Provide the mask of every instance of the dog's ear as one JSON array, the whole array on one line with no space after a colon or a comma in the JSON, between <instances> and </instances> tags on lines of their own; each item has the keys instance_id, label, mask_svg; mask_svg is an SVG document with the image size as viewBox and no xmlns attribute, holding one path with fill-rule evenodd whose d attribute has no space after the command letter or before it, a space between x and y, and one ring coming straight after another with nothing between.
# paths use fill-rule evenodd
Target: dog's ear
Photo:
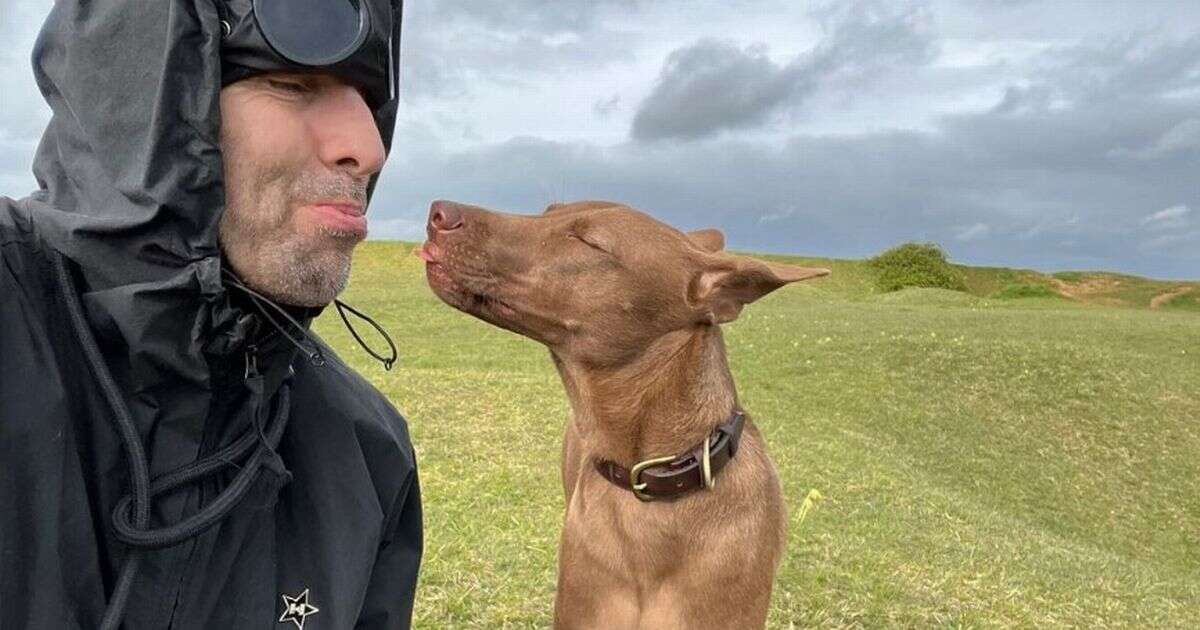
<instances>
[{"instance_id":1,"label":"dog's ear","mask_svg":"<svg viewBox=\"0 0 1200 630\"><path fill-rule=\"evenodd\" d=\"M695 309L699 320L712 324L719 324L734 321L744 306L787 284L828 275L830 270L823 268L811 268L759 260L742 256L728 255L717 255L710 257L702 269L693 274L688 289L689 300Z\"/></svg>"},{"instance_id":2,"label":"dog's ear","mask_svg":"<svg viewBox=\"0 0 1200 630\"><path fill-rule=\"evenodd\" d=\"M725 243L724 236L719 230L710 228L688 232L686 234L690 241L704 250L713 253L724 250Z\"/></svg>"}]
</instances>

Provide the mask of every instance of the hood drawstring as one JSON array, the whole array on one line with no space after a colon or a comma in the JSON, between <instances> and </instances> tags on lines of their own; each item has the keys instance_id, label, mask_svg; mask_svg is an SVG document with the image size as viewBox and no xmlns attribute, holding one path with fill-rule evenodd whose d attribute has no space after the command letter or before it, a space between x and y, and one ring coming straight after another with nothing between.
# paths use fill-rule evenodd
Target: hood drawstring
<instances>
[{"instance_id":1,"label":"hood drawstring","mask_svg":"<svg viewBox=\"0 0 1200 630\"><path fill-rule=\"evenodd\" d=\"M398 358L398 352L395 344L381 325L365 314L339 300L335 299L334 304L344 324L358 344L368 353L382 364L385 370L390 371ZM390 358L385 358L377 353L364 342L346 316L347 311L372 325L390 347Z\"/></svg>"},{"instance_id":2,"label":"hood drawstring","mask_svg":"<svg viewBox=\"0 0 1200 630\"><path fill-rule=\"evenodd\" d=\"M64 256L60 254L54 260L60 289L63 293L71 323L86 358L100 383L104 396L114 415L117 430L126 453L132 489L130 494L119 499L113 514L113 527L116 538L131 547L121 567L118 579L101 624L103 630L114 630L119 627L145 550L168 547L199 535L223 519L245 496L278 445L288 421L290 384L285 382L280 389L276 410L264 436L258 418L253 419L255 424L234 442L209 456L150 480L148 460L131 414L102 356L85 318L82 306ZM240 468L233 481L210 503L191 516L176 524L157 529L150 527L150 504L154 498L218 473L254 449ZM251 408L257 413L262 401L257 401ZM267 444L256 444L263 436Z\"/></svg>"},{"instance_id":3,"label":"hood drawstring","mask_svg":"<svg viewBox=\"0 0 1200 630\"><path fill-rule=\"evenodd\" d=\"M247 286L234 274L228 270L223 270L224 276L229 285L245 293L266 319L309 359L315 367L325 364L325 358L320 348L320 343L313 338L312 334L284 309L273 301ZM334 303L338 313L345 326L355 340L365 351L382 364L385 370L391 370L398 358L397 347L384 328L369 316L339 300L335 299ZM390 357L385 357L374 350L362 339L346 315L347 311L370 324L379 334L389 346ZM300 332L309 345L305 345L289 333L288 329L272 316L267 308L268 305L292 327Z\"/></svg>"},{"instance_id":4,"label":"hood drawstring","mask_svg":"<svg viewBox=\"0 0 1200 630\"><path fill-rule=\"evenodd\" d=\"M114 536L131 548L121 566L119 576L101 624L102 630L116 630L120 624L145 551L173 546L199 535L224 519L244 498L265 467L275 468L274 458L288 421L290 406L290 383L285 380L280 388L275 411L269 424L264 428L260 418L263 399L262 377L248 354L246 380L254 400L251 406L252 426L232 443L210 455L150 480L148 460L131 413L105 362L88 324L65 256L59 254L54 260L59 286L64 296L70 321L87 360L100 383L104 396L112 411L129 469L131 492L118 500L112 516ZM177 523L159 528L151 528L150 504L158 497L217 474L230 466L238 470L232 482L198 512ZM227 271L231 285L246 293L265 318L316 366L324 365L325 359L319 344L306 329L281 307L243 284ZM394 343L377 322L339 301L337 305L344 323L361 346L389 370L398 355ZM343 308L369 322L389 343L392 356L386 359L369 348L349 323ZM304 337L303 342L295 337L263 305L270 306ZM245 457L243 465L235 463Z\"/></svg>"},{"instance_id":5,"label":"hood drawstring","mask_svg":"<svg viewBox=\"0 0 1200 630\"><path fill-rule=\"evenodd\" d=\"M62 254L54 259L60 287L65 296L68 314L85 356L99 381L105 398L114 414L120 439L125 450L130 479L134 525L139 528L146 528L149 524L149 467L146 455L130 413L110 373L106 367L97 345L84 318L81 305ZM130 551L121 567L120 574L101 626L105 630L116 628L119 624L135 577L140 567L141 552L136 549Z\"/></svg>"},{"instance_id":6,"label":"hood drawstring","mask_svg":"<svg viewBox=\"0 0 1200 630\"><path fill-rule=\"evenodd\" d=\"M308 358L309 362L315 366L321 366L325 364L325 358L318 342L312 338L311 333L284 309L273 301L247 286L234 274L226 269L223 274L229 286L237 289L245 293L267 321L293 345ZM280 323L265 306L270 306L278 315L282 316L291 327L298 331L308 345L304 344L290 333L287 326Z\"/></svg>"}]
</instances>

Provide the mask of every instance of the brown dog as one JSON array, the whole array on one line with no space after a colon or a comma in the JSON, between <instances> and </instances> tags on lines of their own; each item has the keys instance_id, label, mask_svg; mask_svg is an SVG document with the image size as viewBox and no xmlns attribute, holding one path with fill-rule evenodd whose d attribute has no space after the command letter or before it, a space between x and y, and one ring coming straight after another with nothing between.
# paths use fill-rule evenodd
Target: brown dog
<instances>
[{"instance_id":1,"label":"brown dog","mask_svg":"<svg viewBox=\"0 0 1200 630\"><path fill-rule=\"evenodd\" d=\"M426 261L427 282L441 299L462 311L547 345L565 386L572 412L563 447L562 474L567 507L560 548L555 628L667 628L744 629L764 626L773 578L785 542L785 513L779 481L758 431L739 408L719 325L736 319L743 306L788 283L826 275L829 270L794 267L726 254L718 230L683 233L628 207L608 202L553 204L541 216L503 214L446 201L432 203L425 244L415 253Z\"/></svg>"}]
</instances>

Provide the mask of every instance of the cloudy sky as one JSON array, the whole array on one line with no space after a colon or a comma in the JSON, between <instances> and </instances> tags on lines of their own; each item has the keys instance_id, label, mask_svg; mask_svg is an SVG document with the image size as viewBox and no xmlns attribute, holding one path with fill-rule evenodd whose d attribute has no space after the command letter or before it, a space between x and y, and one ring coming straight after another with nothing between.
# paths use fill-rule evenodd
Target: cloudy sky
<instances>
[{"instance_id":1,"label":"cloudy sky","mask_svg":"<svg viewBox=\"0 0 1200 630\"><path fill-rule=\"evenodd\" d=\"M408 0L402 58L404 105L393 152L371 210L373 237L418 240L430 199L448 198L515 212L538 212L548 201L599 198L626 202L683 229L719 226L733 249L862 258L905 240L937 241L959 262L1054 270L1107 269L1165 278L1200 278L1200 4L1196 2L1023 0L809 2L786 0ZM47 115L28 68L29 50L50 0L0 0L0 76L11 78L0 97L0 194L19 197L35 185L28 165Z\"/></svg>"}]
</instances>

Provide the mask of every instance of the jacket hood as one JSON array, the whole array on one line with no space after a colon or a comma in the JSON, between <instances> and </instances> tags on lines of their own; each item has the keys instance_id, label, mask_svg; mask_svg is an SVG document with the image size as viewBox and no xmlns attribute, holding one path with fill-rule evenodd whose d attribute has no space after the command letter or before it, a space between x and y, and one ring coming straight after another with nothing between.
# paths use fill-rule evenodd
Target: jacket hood
<instances>
[{"instance_id":1,"label":"jacket hood","mask_svg":"<svg viewBox=\"0 0 1200 630\"><path fill-rule=\"evenodd\" d=\"M61 251L83 268L88 287L94 291L147 282L193 284L207 293L219 289L217 227L223 205L222 166L219 147L220 25L210 0L151 2L112 0L101 3L74 1L56 2L35 44L33 59L35 78L53 114L36 154L33 170L39 185L30 210L39 229Z\"/></svg>"},{"instance_id":2,"label":"jacket hood","mask_svg":"<svg viewBox=\"0 0 1200 630\"><path fill-rule=\"evenodd\" d=\"M32 51L34 74L53 115L35 156L34 171L40 189L20 203L20 211L41 242L70 261L86 317L121 388L150 457L152 476L195 459L213 391L211 364L215 356L236 354L253 332L253 318L224 285L217 227L225 204L219 134L225 0L104 0L57 0ZM397 101L393 98L375 107L376 120L389 146ZM383 0L399 14L400 0Z\"/></svg>"},{"instance_id":3,"label":"jacket hood","mask_svg":"<svg viewBox=\"0 0 1200 630\"><path fill-rule=\"evenodd\" d=\"M208 407L210 384L206 345L232 351L240 340L215 343L219 337L235 334L239 318L222 285L217 226L223 206L222 163L219 147L220 25L212 0L173 0L169 2L64 0L55 3L32 51L34 74L53 115L35 155L34 172L40 188L23 204L38 239L70 261L86 317L119 384L152 461L151 475L195 458Z\"/></svg>"}]
</instances>

